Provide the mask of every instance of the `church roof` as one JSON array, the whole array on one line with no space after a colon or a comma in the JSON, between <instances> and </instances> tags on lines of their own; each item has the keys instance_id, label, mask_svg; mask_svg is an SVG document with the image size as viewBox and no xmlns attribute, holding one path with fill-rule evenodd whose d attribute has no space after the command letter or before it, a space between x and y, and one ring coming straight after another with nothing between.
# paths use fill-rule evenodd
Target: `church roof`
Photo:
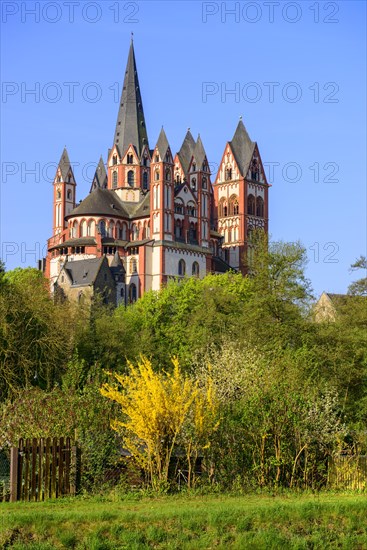
<instances>
[{"instance_id":1,"label":"church roof","mask_svg":"<svg viewBox=\"0 0 367 550\"><path fill-rule=\"evenodd\" d=\"M114 190L103 189L97 188L90 193L65 219L69 219L71 217L91 215L89 216L102 216L117 217L134 218L148 216L150 212L150 206L149 193L146 194L140 202L122 202Z\"/></svg>"},{"instance_id":2,"label":"church roof","mask_svg":"<svg viewBox=\"0 0 367 550\"><path fill-rule=\"evenodd\" d=\"M107 261L104 256L100 258L96 258L83 260L73 261L66 261L63 267L70 279L73 285L89 285L93 284L104 261Z\"/></svg>"},{"instance_id":3,"label":"church roof","mask_svg":"<svg viewBox=\"0 0 367 550\"><path fill-rule=\"evenodd\" d=\"M189 129L188 129L180 150L178 154L182 167L186 175L188 170L191 160L195 146L195 141Z\"/></svg>"},{"instance_id":4,"label":"church roof","mask_svg":"<svg viewBox=\"0 0 367 550\"><path fill-rule=\"evenodd\" d=\"M58 167L60 168L61 174L63 181L66 181L68 174L69 170L71 167L71 165L66 147L65 146L59 162Z\"/></svg>"},{"instance_id":5,"label":"church roof","mask_svg":"<svg viewBox=\"0 0 367 550\"><path fill-rule=\"evenodd\" d=\"M102 188L102 189L107 187L107 174L104 162L102 156L101 156L94 175L90 192L91 192L96 188Z\"/></svg>"},{"instance_id":6,"label":"church roof","mask_svg":"<svg viewBox=\"0 0 367 550\"><path fill-rule=\"evenodd\" d=\"M120 102L114 138L114 143L118 147L121 157L125 154L130 144L134 146L140 158L142 151L145 144L148 145L148 139L138 77L134 52L133 41L131 41Z\"/></svg>"},{"instance_id":7,"label":"church roof","mask_svg":"<svg viewBox=\"0 0 367 550\"><path fill-rule=\"evenodd\" d=\"M161 159L164 159L165 156L169 147L169 143L165 132L162 126L156 146L160 155Z\"/></svg>"},{"instance_id":8,"label":"church roof","mask_svg":"<svg viewBox=\"0 0 367 550\"><path fill-rule=\"evenodd\" d=\"M242 176L246 177L249 167L250 162L252 158L256 144L255 142L252 142L242 121L242 119L240 119L234 135L232 140L230 144L237 163Z\"/></svg>"},{"instance_id":9,"label":"church roof","mask_svg":"<svg viewBox=\"0 0 367 550\"><path fill-rule=\"evenodd\" d=\"M193 155L197 164L197 168L198 170L202 170L204 160L206 156L206 154L200 135L200 133L193 151Z\"/></svg>"}]
</instances>

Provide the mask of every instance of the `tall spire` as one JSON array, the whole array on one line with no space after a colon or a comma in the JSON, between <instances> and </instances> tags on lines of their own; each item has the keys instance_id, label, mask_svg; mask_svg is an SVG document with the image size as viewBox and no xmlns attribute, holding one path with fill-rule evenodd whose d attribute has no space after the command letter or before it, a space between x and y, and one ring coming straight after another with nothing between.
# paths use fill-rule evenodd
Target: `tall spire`
<instances>
[{"instance_id":1,"label":"tall spire","mask_svg":"<svg viewBox=\"0 0 367 550\"><path fill-rule=\"evenodd\" d=\"M140 158L144 145L148 145L148 139L139 84L134 51L133 40L131 36L130 47L120 102L115 132L114 139L114 144L118 147L121 157L125 154L129 145L132 144L135 148Z\"/></svg>"}]
</instances>

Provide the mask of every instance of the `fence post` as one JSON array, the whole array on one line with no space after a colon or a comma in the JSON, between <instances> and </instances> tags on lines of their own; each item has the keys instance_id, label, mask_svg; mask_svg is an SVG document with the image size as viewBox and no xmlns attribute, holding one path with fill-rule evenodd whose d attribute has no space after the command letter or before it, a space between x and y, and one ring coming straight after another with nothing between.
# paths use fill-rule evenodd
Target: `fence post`
<instances>
[{"instance_id":1,"label":"fence post","mask_svg":"<svg viewBox=\"0 0 367 550\"><path fill-rule=\"evenodd\" d=\"M16 502L18 495L18 460L19 452L17 447L11 447L10 452L10 502Z\"/></svg>"}]
</instances>

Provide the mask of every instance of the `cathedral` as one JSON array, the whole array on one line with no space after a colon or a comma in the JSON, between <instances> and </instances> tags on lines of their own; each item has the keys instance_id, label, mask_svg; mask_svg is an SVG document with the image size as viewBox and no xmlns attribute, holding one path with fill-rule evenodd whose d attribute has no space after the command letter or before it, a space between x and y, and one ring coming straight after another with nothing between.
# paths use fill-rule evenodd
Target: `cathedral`
<instances>
[{"instance_id":1,"label":"cathedral","mask_svg":"<svg viewBox=\"0 0 367 550\"><path fill-rule=\"evenodd\" d=\"M256 141L252 143L241 118L231 141L226 142L217 175L212 180L207 157L200 135L195 139L188 129L179 152L173 154L163 126L154 147L150 149L133 45L131 40L112 147L108 152L106 166L101 156L88 196L76 203L76 183L67 150L63 151L53 183L53 235L48 241L45 273L51 284L51 291L78 301L89 299L98 292L105 302L115 305L132 303L150 289L157 290L171 278L178 279L189 276L203 277L208 273L222 273L231 269L246 273L251 251L251 233L256 227L268 231L268 185Z\"/></svg>"}]
</instances>

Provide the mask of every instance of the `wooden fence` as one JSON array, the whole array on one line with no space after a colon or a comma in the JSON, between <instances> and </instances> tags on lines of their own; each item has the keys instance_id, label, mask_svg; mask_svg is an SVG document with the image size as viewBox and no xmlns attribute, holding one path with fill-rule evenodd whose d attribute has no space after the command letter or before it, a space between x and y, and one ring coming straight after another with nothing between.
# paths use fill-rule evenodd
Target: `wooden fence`
<instances>
[{"instance_id":1,"label":"wooden fence","mask_svg":"<svg viewBox=\"0 0 367 550\"><path fill-rule=\"evenodd\" d=\"M48 438L39 440L19 439L19 447L12 447L10 453L10 501L14 502L18 500L29 501L40 501L50 498L56 498L67 495L75 495L78 489L79 475L79 453L76 445L71 445L70 438L52 439Z\"/></svg>"},{"instance_id":2,"label":"wooden fence","mask_svg":"<svg viewBox=\"0 0 367 550\"><path fill-rule=\"evenodd\" d=\"M330 488L359 490L367 488L367 455L341 455L336 457L335 457L329 462L328 475L328 485Z\"/></svg>"}]
</instances>

